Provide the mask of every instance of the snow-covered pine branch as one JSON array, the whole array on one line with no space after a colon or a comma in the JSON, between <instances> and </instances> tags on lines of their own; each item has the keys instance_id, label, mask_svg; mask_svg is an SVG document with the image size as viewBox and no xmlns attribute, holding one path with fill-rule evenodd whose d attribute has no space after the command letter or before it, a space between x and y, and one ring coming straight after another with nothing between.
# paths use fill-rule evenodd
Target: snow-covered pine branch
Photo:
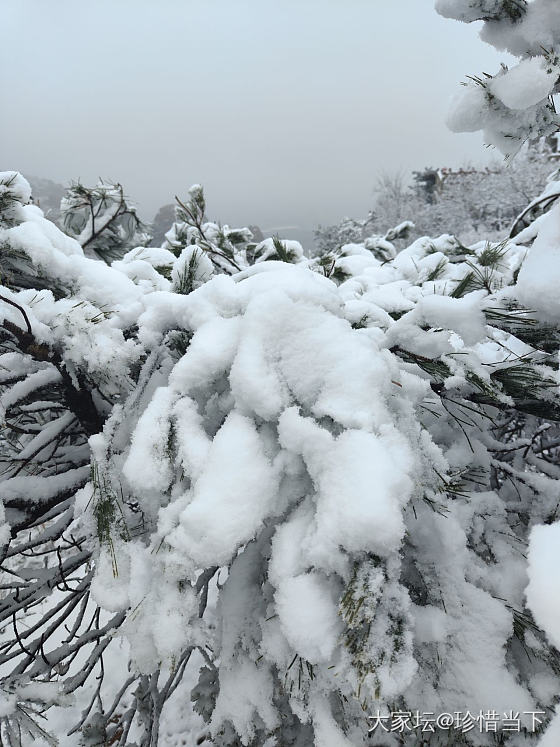
<instances>
[{"instance_id":1,"label":"snow-covered pine branch","mask_svg":"<svg viewBox=\"0 0 560 747\"><path fill-rule=\"evenodd\" d=\"M79 182L74 183L67 191L61 202L61 222L66 233L76 239L88 256L102 259L108 262L121 258L130 249L149 243L150 239L147 229L137 217L136 210L125 197L122 185L100 180L94 188L87 188Z\"/></svg>"},{"instance_id":2,"label":"snow-covered pine branch","mask_svg":"<svg viewBox=\"0 0 560 747\"><path fill-rule=\"evenodd\" d=\"M134 529L122 521L123 497L114 495L92 460L87 438L100 431L110 410L134 388L139 364L148 351L136 337L135 320L146 308L142 299L153 291L187 293L214 273L211 257L251 239L251 232L217 228L176 254L164 249L136 247L110 266L86 256L80 244L61 233L30 201L30 186L15 171L0 175L1 238L2 243L0 305L2 344L0 388L4 432L0 443L2 466L2 571L5 578L0 618L6 624L0 644L3 666L3 684L8 700L2 711L2 738L14 744L30 735L46 737L40 725L28 715L28 709L62 702L101 667L100 688L103 681L103 655L124 615L107 615L97 607L90 594L92 548L98 543L111 543L115 524L127 538ZM88 482L96 496L92 506L94 533L84 535L73 523L75 492ZM96 719L87 718L98 697L95 690L77 727L89 739L96 731ZM99 232L100 256L114 244L111 234ZM67 674L63 683L30 687L30 681L48 680ZM160 711L172 686L168 682L158 694ZM141 526L145 519L134 501L129 508ZM264 248L252 244L260 257ZM140 715L144 706L138 699L137 710ZM283 242L276 242L279 251L285 251ZM139 688L145 680L139 675Z\"/></svg>"},{"instance_id":3,"label":"snow-covered pine branch","mask_svg":"<svg viewBox=\"0 0 560 747\"><path fill-rule=\"evenodd\" d=\"M503 65L501 70L494 75L483 73L469 77L465 91L457 98L448 121L452 130L459 132L483 130L486 143L497 147L507 158L515 155L525 141L556 133L560 127L560 120L555 108L554 95L560 91L560 10L557 3L545 0L436 0L436 9L443 16L466 22L484 20L480 38L500 50L505 50L520 60L511 69Z\"/></svg>"},{"instance_id":4,"label":"snow-covered pine branch","mask_svg":"<svg viewBox=\"0 0 560 747\"><path fill-rule=\"evenodd\" d=\"M324 257L305 259L298 243L271 239L256 245L246 229L235 231L207 221L201 188L191 190L163 247L137 247L110 265L85 256L82 247L43 218L19 174L2 174L2 278L0 316L3 332L0 382L4 411L2 496L4 507L0 654L3 662L2 736L16 744L43 728L29 709L66 706L74 716L71 743L157 746L169 699L190 697L215 745L358 745L368 733L367 715L390 709L433 711L544 711L548 721L558 694L560 663L554 644L560 634L543 601L547 559L531 549L530 600L536 620L526 606L528 539L557 527L559 431L557 274L560 266L553 250L559 217L555 208L508 242L465 246L450 236L419 239L399 253L386 237L342 246ZM126 641L127 661L119 681L115 639ZM388 743L384 731L370 742Z\"/></svg>"}]
</instances>

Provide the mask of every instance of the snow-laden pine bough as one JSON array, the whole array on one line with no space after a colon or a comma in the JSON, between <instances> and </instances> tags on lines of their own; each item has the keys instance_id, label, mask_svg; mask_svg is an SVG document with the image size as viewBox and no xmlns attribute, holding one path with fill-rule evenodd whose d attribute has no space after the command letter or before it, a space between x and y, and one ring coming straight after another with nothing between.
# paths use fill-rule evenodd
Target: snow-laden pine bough
<instances>
[{"instance_id":1,"label":"snow-laden pine bough","mask_svg":"<svg viewBox=\"0 0 560 747\"><path fill-rule=\"evenodd\" d=\"M368 740L369 715L390 712L541 712L547 724L560 694L560 586L558 579L560 400L558 396L560 210L555 207L509 242L463 247L454 237L422 238L398 254L386 237L373 237L309 261L298 243L269 239L255 245L249 232L208 222L201 188L192 188L161 248L138 247L107 264L42 217L22 176L10 171L0 176L2 477L1 738L8 745L28 745L32 736L63 745L165 745L168 731L194 741L202 731L213 745L351 746ZM491 730L425 734L407 729L404 734L373 731L370 744L494 743ZM540 737L521 716L526 734L501 732L513 744L537 744Z\"/></svg>"},{"instance_id":2,"label":"snow-laden pine bough","mask_svg":"<svg viewBox=\"0 0 560 747\"><path fill-rule=\"evenodd\" d=\"M502 64L500 71L493 75L485 72L468 76L465 90L455 101L447 124L456 132L482 131L487 144L497 147L508 158L514 157L525 141L556 135L560 126L560 117L556 110L555 95L560 92L560 5L554 0L435 0L436 9L443 16L465 22L483 21L480 37L500 51L506 51L518 60L512 67Z\"/></svg>"}]
</instances>

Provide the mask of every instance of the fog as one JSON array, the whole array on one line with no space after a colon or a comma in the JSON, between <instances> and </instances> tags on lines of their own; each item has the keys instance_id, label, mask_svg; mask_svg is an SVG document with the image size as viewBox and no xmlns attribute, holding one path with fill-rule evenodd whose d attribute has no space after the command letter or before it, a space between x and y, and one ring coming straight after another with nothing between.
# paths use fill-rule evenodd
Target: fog
<instances>
[{"instance_id":1,"label":"fog","mask_svg":"<svg viewBox=\"0 0 560 747\"><path fill-rule=\"evenodd\" d=\"M428 166L450 166L489 160L479 135L455 135L446 130L445 118L449 100L467 74L496 71L501 59L478 39L476 28L440 18L433 9L433 0L123 0L94 0L82 5L70 0L2 0L1 9L0 80L3 108L0 124L0 166L66 183L77 178L92 184L98 176L120 181L146 218L196 182L205 185L210 216L232 225L257 223L263 226L310 226L332 222L346 215L364 215L371 205L376 178L381 172L410 171Z\"/></svg>"}]
</instances>

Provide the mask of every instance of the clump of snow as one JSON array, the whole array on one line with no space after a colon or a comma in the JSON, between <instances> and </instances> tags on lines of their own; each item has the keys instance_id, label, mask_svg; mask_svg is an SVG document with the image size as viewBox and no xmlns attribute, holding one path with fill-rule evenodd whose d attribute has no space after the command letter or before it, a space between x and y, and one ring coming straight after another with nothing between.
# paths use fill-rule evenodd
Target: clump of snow
<instances>
[{"instance_id":1,"label":"clump of snow","mask_svg":"<svg viewBox=\"0 0 560 747\"><path fill-rule=\"evenodd\" d=\"M470 82L466 85L465 90L455 95L451 105L449 113L446 120L447 125L451 131L459 133L462 132L473 132L481 129L484 125L487 107L487 95L485 90L482 86L477 85L473 82Z\"/></svg>"},{"instance_id":2,"label":"clump of snow","mask_svg":"<svg viewBox=\"0 0 560 747\"><path fill-rule=\"evenodd\" d=\"M444 641L448 631L447 616L443 610L433 606L414 606L413 611L415 626L415 638L418 642L425 643L431 643L440 641Z\"/></svg>"},{"instance_id":3,"label":"clump of snow","mask_svg":"<svg viewBox=\"0 0 560 747\"><path fill-rule=\"evenodd\" d=\"M315 573L308 573L285 579L280 583L275 596L280 623L291 646L298 654L313 664L329 661L336 647L343 628L337 612L337 607L327 580Z\"/></svg>"},{"instance_id":4,"label":"clump of snow","mask_svg":"<svg viewBox=\"0 0 560 747\"><path fill-rule=\"evenodd\" d=\"M488 85L489 91L511 109L525 109L538 103L547 98L552 92L560 74L559 66L551 66L547 59L541 56L524 59L517 65L511 69L504 71L493 78Z\"/></svg>"},{"instance_id":5,"label":"clump of snow","mask_svg":"<svg viewBox=\"0 0 560 747\"><path fill-rule=\"evenodd\" d=\"M314 743L323 747L354 747L354 743L350 741L336 722L332 715L327 698L317 696L312 699L311 706L311 710L313 717L313 725L315 738Z\"/></svg>"},{"instance_id":6,"label":"clump of snow","mask_svg":"<svg viewBox=\"0 0 560 747\"><path fill-rule=\"evenodd\" d=\"M164 491L168 488L172 475L172 467L169 456L169 448L170 428L169 415L172 404L169 390L160 387L155 393L152 400L142 415L134 435L130 454L123 466L123 473L128 479L131 485L146 489L158 489Z\"/></svg>"},{"instance_id":7,"label":"clump of snow","mask_svg":"<svg viewBox=\"0 0 560 747\"><path fill-rule=\"evenodd\" d=\"M243 744L249 744L254 736L255 730L254 726L255 716L259 716L270 730L274 729L278 722L278 716L272 705L272 680L267 670L256 665L244 656L232 669L221 669L221 685L210 727L214 733L219 732L224 720L231 722L239 735Z\"/></svg>"},{"instance_id":8,"label":"clump of snow","mask_svg":"<svg viewBox=\"0 0 560 747\"><path fill-rule=\"evenodd\" d=\"M0 173L0 194L8 193L15 200L24 205L30 202L32 191L29 183L18 171L4 171Z\"/></svg>"},{"instance_id":9,"label":"clump of snow","mask_svg":"<svg viewBox=\"0 0 560 747\"><path fill-rule=\"evenodd\" d=\"M417 312L426 323L434 328L441 327L451 329L458 333L467 345L472 345L484 339L486 335L486 320L481 307L481 300L486 295L484 291L476 291L458 299L447 296L434 295L426 296L417 304Z\"/></svg>"},{"instance_id":10,"label":"clump of snow","mask_svg":"<svg viewBox=\"0 0 560 747\"><path fill-rule=\"evenodd\" d=\"M157 247L145 247L141 246L133 249L124 254L121 261L125 263L137 261L145 261L152 265L156 270L161 269L172 269L176 260L176 256L171 252L163 248Z\"/></svg>"},{"instance_id":11,"label":"clump of snow","mask_svg":"<svg viewBox=\"0 0 560 747\"><path fill-rule=\"evenodd\" d=\"M529 55L542 55L543 49L548 50L554 49L560 36L560 8L554 0L531 0L526 6L526 11L521 19L514 24L506 23L491 23L485 24L480 33L481 39L501 50L505 50L518 57Z\"/></svg>"},{"instance_id":12,"label":"clump of snow","mask_svg":"<svg viewBox=\"0 0 560 747\"><path fill-rule=\"evenodd\" d=\"M233 411L217 433L210 447L204 471L195 482L190 503L181 514L179 526L166 538L170 545L186 551L199 567L226 563L240 545L254 537L266 516L274 507L273 503L278 479L272 464L266 454L252 421Z\"/></svg>"},{"instance_id":13,"label":"clump of snow","mask_svg":"<svg viewBox=\"0 0 560 747\"><path fill-rule=\"evenodd\" d=\"M502 10L503 0L436 0L435 7L437 12L445 17L450 18L469 23L470 22L483 19L490 19L494 17L498 18Z\"/></svg>"},{"instance_id":14,"label":"clump of snow","mask_svg":"<svg viewBox=\"0 0 560 747\"><path fill-rule=\"evenodd\" d=\"M170 281L155 269L151 263L145 260L137 259L136 260L130 259L126 261L124 259L121 261L113 261L112 266L127 276L134 282L149 291L153 290L164 291L170 289ZM167 268L163 268L167 273Z\"/></svg>"},{"instance_id":15,"label":"clump of snow","mask_svg":"<svg viewBox=\"0 0 560 747\"><path fill-rule=\"evenodd\" d=\"M96 574L91 585L91 593L93 598L98 605L106 610L113 612L128 609L130 602L128 592L130 572L130 557L119 549L102 547L96 565ZM114 560L118 552L118 561Z\"/></svg>"},{"instance_id":16,"label":"clump of snow","mask_svg":"<svg viewBox=\"0 0 560 747\"><path fill-rule=\"evenodd\" d=\"M552 321L558 320L560 313L560 298L558 291L560 284L560 206L558 202L550 211L541 225L538 234L523 263L520 270L515 291L518 298L526 307L538 311L542 318Z\"/></svg>"},{"instance_id":17,"label":"clump of snow","mask_svg":"<svg viewBox=\"0 0 560 747\"><path fill-rule=\"evenodd\" d=\"M335 562L339 547L355 552L370 550L382 555L390 553L399 544L404 532L400 508L407 501L411 491L412 458L408 453L407 445L396 432L389 430L382 436L376 436L357 430L348 430L336 439L290 409L282 415L279 425L280 442L288 449L302 455L318 492L317 499L316 528L309 538L311 556L326 567Z\"/></svg>"}]
</instances>

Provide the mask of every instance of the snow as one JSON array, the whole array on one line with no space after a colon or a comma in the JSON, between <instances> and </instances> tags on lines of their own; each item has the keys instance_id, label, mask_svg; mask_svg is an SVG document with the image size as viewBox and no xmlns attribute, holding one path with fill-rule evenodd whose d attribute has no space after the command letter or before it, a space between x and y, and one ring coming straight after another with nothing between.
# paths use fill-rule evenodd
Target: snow
<instances>
[{"instance_id":1,"label":"snow","mask_svg":"<svg viewBox=\"0 0 560 747\"><path fill-rule=\"evenodd\" d=\"M70 491L75 488L81 487L90 475L90 465L68 470L62 474L45 477L31 476L25 475L9 478L0 483L0 497L4 503L11 501L19 501L33 503L37 503L43 500L47 500L63 492Z\"/></svg>"},{"instance_id":2,"label":"snow","mask_svg":"<svg viewBox=\"0 0 560 747\"><path fill-rule=\"evenodd\" d=\"M171 269L175 264L177 258L173 253L163 248L157 247L137 247L124 254L121 261L124 263L133 262L138 260L147 262L153 266L156 270L159 268L167 268ZM118 264L113 262L112 267Z\"/></svg>"},{"instance_id":3,"label":"snow","mask_svg":"<svg viewBox=\"0 0 560 747\"><path fill-rule=\"evenodd\" d=\"M6 516L2 498L0 498L0 545L5 546L9 541L11 536L10 525L6 521ZM1 705L0 708L1 711Z\"/></svg>"},{"instance_id":4,"label":"snow","mask_svg":"<svg viewBox=\"0 0 560 747\"><path fill-rule=\"evenodd\" d=\"M260 527L266 515L271 511L278 480L273 467L264 450L252 420L232 411L216 434L209 449L205 470L195 482L191 501L181 514L179 526L167 536L167 542L173 547L184 550L200 568L227 563L241 544L253 538Z\"/></svg>"},{"instance_id":5,"label":"snow","mask_svg":"<svg viewBox=\"0 0 560 747\"><path fill-rule=\"evenodd\" d=\"M123 473L133 487L165 491L169 486L172 475L172 466L168 455L171 430L169 415L172 404L172 398L169 390L162 387L157 389L149 405L144 412L134 433L129 456L123 466Z\"/></svg>"},{"instance_id":6,"label":"snow","mask_svg":"<svg viewBox=\"0 0 560 747\"><path fill-rule=\"evenodd\" d=\"M33 700L48 704L60 701L62 693L62 689L58 682L34 682L18 686L18 697L25 700Z\"/></svg>"},{"instance_id":7,"label":"snow","mask_svg":"<svg viewBox=\"0 0 560 747\"><path fill-rule=\"evenodd\" d=\"M515 56L534 55L541 55L544 49L553 49L560 34L560 10L554 0L533 0L526 4L525 13L512 24L504 11L504 5L507 11L508 5L501 0L436 0L435 6L438 13L447 18L451 18L468 23L474 21L483 19L489 21L483 25L480 34L482 40L494 46L499 50L506 50ZM506 20L497 23L491 19L501 17Z\"/></svg>"},{"instance_id":8,"label":"snow","mask_svg":"<svg viewBox=\"0 0 560 747\"><path fill-rule=\"evenodd\" d=\"M313 716L313 723L315 739L315 744L324 747L354 747L354 743L349 740L344 734L332 716L328 702L325 698L315 697L311 704L311 709Z\"/></svg>"},{"instance_id":9,"label":"snow","mask_svg":"<svg viewBox=\"0 0 560 747\"><path fill-rule=\"evenodd\" d=\"M337 607L328 580L315 573L307 573L282 580L275 594L276 606L281 626L288 641L295 652L313 665L329 661L335 650L339 638L342 633L342 624L337 612Z\"/></svg>"},{"instance_id":10,"label":"snow","mask_svg":"<svg viewBox=\"0 0 560 747\"><path fill-rule=\"evenodd\" d=\"M494 77L488 85L490 92L511 109L525 109L538 103L547 98L552 92L560 73L558 66L552 67L544 57L540 56L523 60L510 70L506 70Z\"/></svg>"},{"instance_id":11,"label":"snow","mask_svg":"<svg viewBox=\"0 0 560 747\"><path fill-rule=\"evenodd\" d=\"M515 56L536 55L542 55L543 49L550 50L554 48L560 35L560 9L554 0L532 0L527 5L527 11L520 22L513 24L486 24L481 31L481 39L491 44L500 50L506 50Z\"/></svg>"},{"instance_id":12,"label":"snow","mask_svg":"<svg viewBox=\"0 0 560 747\"><path fill-rule=\"evenodd\" d=\"M40 317L42 324L49 328L49 332L45 336L48 342L57 344L64 350L68 368L74 363L78 364L85 361L89 372L102 374L108 370L121 371L124 376L129 366L141 354L141 350L134 340L125 340L122 330L115 326L111 312L84 301L78 302L74 299L62 299L53 303L44 297L37 300L33 307L34 312ZM126 382L120 381L121 387Z\"/></svg>"},{"instance_id":13,"label":"snow","mask_svg":"<svg viewBox=\"0 0 560 747\"><path fill-rule=\"evenodd\" d=\"M411 535L409 539L419 549L418 566L424 574L432 563L436 565L436 577L445 596L445 618L440 615L435 633L443 632L441 624L445 619L446 639L438 642L439 660L442 664L438 673L438 688L445 687L443 699L434 701L428 683L419 690L412 688L422 703L432 701L434 707L445 711L464 710L464 704L468 702L472 711L493 708L501 712L514 708L520 712L532 710L535 705L533 699L517 681L515 674L507 670L505 643L512 633L512 618L504 603L473 583L477 576L477 556L469 552L465 544L465 535L460 518L454 515L459 508L452 505L450 513L440 516L427 507L417 521L410 525ZM437 619L436 614L429 612L432 624ZM494 593L499 597L500 585ZM447 558L446 563L441 563L442 556Z\"/></svg>"},{"instance_id":14,"label":"snow","mask_svg":"<svg viewBox=\"0 0 560 747\"><path fill-rule=\"evenodd\" d=\"M277 255L277 251L273 238L267 238L261 242L256 246L254 251L257 258L256 261L258 263L266 261L271 257ZM301 245L298 241L288 240L279 240L287 255L292 257L296 261L303 257L303 249Z\"/></svg>"},{"instance_id":15,"label":"snow","mask_svg":"<svg viewBox=\"0 0 560 747\"><path fill-rule=\"evenodd\" d=\"M415 626L414 630L415 636L415 640L421 643L431 643L444 641L448 630L447 617L446 613L442 610L433 606L426 606L422 607L414 605L413 611Z\"/></svg>"},{"instance_id":16,"label":"snow","mask_svg":"<svg viewBox=\"0 0 560 747\"><path fill-rule=\"evenodd\" d=\"M446 123L450 130L457 133L462 132L474 132L480 129L484 126L487 103L487 96L484 88L472 82L468 82L464 91L456 94L452 101Z\"/></svg>"},{"instance_id":17,"label":"snow","mask_svg":"<svg viewBox=\"0 0 560 747\"><path fill-rule=\"evenodd\" d=\"M492 375L521 361L545 373L542 356L486 315L517 297L547 319L556 320L558 213L551 211L523 262L517 287L510 283L526 249L512 244L493 272L494 291L485 287L455 299L449 294L482 257L482 244L467 251L448 235L433 240L423 237L399 252L381 236L343 246L336 262L351 276L343 282L328 279L288 241L283 248L294 253L294 265L268 259L269 241L257 263L246 267L242 248L235 255L243 269L227 277L200 245L185 243L185 224L176 224L174 250L136 247L110 266L84 256L79 245L54 228L44 229L40 210L21 206L18 220L0 238L24 253L34 270L57 282L60 297L45 289L9 291L28 310L34 334L58 352L75 386L86 380L105 423L102 432L73 444L69 431L80 426L63 401L51 412L47 401L57 393L61 375L47 362L12 353L0 358L3 405L34 424L16 448L40 471L47 444L63 438L50 474L19 474L0 482L0 494L9 509L75 493L75 518L66 536L84 536L94 572L90 599L108 614L128 613L115 636L123 639L123 669L164 679L191 646L196 650L194 670L178 688L179 716L171 707L164 718L183 719L190 706L188 690L205 664L195 689L217 741L249 745L298 740L313 747L349 747L365 739L363 709L402 702L426 710L523 710L552 705L560 687L545 640L536 629L523 634L527 653L512 639L516 612L524 610L524 584L528 573L527 604L553 645L560 641L556 550L560 524L546 524L557 507L558 468L537 450L556 431L535 431L536 417L524 411L514 432L499 434L500 410L480 402L493 385L506 406ZM103 493L118 500L118 520L99 538L95 510ZM42 560L17 568L21 580L47 573ZM88 484L89 466L64 471L60 465L94 459L96 482ZM198 717L185 717L188 741L201 726ZM161 744L172 743L172 725L162 727ZM220 225L207 222L207 236L218 237ZM1 540L8 541L9 527L2 514ZM528 571L524 542L531 525ZM202 200L198 186L190 197Z\"/></svg>"},{"instance_id":18,"label":"snow","mask_svg":"<svg viewBox=\"0 0 560 747\"><path fill-rule=\"evenodd\" d=\"M402 538L404 531L400 508L409 498L412 486L412 460L405 442L387 428L385 434L379 437L357 430L348 430L336 439L327 432L301 416L292 408L282 415L279 425L280 442L284 447L302 455L317 491L316 529L308 539L311 559L328 568L336 560L339 546L351 552L372 551L383 556L394 550Z\"/></svg>"},{"instance_id":19,"label":"snow","mask_svg":"<svg viewBox=\"0 0 560 747\"><path fill-rule=\"evenodd\" d=\"M256 713L270 730L274 729L278 721L278 717L275 710L272 706L272 681L268 672L244 657L233 669L221 669L221 685L210 727L212 732L218 732L224 720L230 721L240 736L242 745L249 745L254 735L254 719Z\"/></svg>"},{"instance_id":20,"label":"snow","mask_svg":"<svg viewBox=\"0 0 560 747\"><path fill-rule=\"evenodd\" d=\"M61 377L60 373L51 367L49 367L29 374L24 380L17 382L1 396L0 401L1 406L5 410L11 407L28 396L33 392L40 388L51 386L60 382Z\"/></svg>"},{"instance_id":21,"label":"snow","mask_svg":"<svg viewBox=\"0 0 560 747\"><path fill-rule=\"evenodd\" d=\"M451 18L465 22L472 22L489 16L499 10L500 6L500 0L436 0L435 7L437 12L447 18Z\"/></svg>"},{"instance_id":22,"label":"snow","mask_svg":"<svg viewBox=\"0 0 560 747\"><path fill-rule=\"evenodd\" d=\"M112 263L112 266L120 271L129 278L136 284L144 288L148 291L153 290L165 291L170 289L170 282L163 276L147 261L140 259L135 260L124 261L116 261Z\"/></svg>"},{"instance_id":23,"label":"snow","mask_svg":"<svg viewBox=\"0 0 560 747\"><path fill-rule=\"evenodd\" d=\"M42 430L23 447L19 454L19 458L24 460L40 454L43 449L65 431L68 426L72 424L75 420L74 414L70 412L66 413L48 423Z\"/></svg>"},{"instance_id":24,"label":"snow","mask_svg":"<svg viewBox=\"0 0 560 747\"><path fill-rule=\"evenodd\" d=\"M27 204L31 198L31 188L28 181L17 171L4 171L0 173L0 194L5 193L10 193L13 197L16 200L23 204Z\"/></svg>"},{"instance_id":25,"label":"snow","mask_svg":"<svg viewBox=\"0 0 560 747\"><path fill-rule=\"evenodd\" d=\"M464 94L455 98L448 120L449 127L457 132L482 130L487 144L497 147L507 158L514 157L524 142L551 135L557 131L560 119L548 97L556 91L560 73L560 63L555 53L560 37L560 10L557 3L546 0L533 0L528 3L505 3L501 0L436 0L436 9L441 15L468 23L477 20L485 20L480 35L482 39L500 50L506 50L519 59L519 63L509 69L505 66L493 77L484 72L478 80L468 80Z\"/></svg>"},{"instance_id":26,"label":"snow","mask_svg":"<svg viewBox=\"0 0 560 747\"><path fill-rule=\"evenodd\" d=\"M547 526L541 525L533 527L530 538L528 561L528 569L529 583L526 590L527 603L533 614L537 624L544 629L549 640L556 648L560 648L560 578L557 571L560 560L559 554L560 542L560 521Z\"/></svg>"},{"instance_id":27,"label":"snow","mask_svg":"<svg viewBox=\"0 0 560 747\"><path fill-rule=\"evenodd\" d=\"M186 394L215 380L231 366L235 355L240 336L240 319L234 318L215 318L200 325L191 339L187 354L178 362L170 376L170 384L179 392Z\"/></svg>"},{"instance_id":28,"label":"snow","mask_svg":"<svg viewBox=\"0 0 560 747\"><path fill-rule=\"evenodd\" d=\"M42 212L34 206L21 207L23 222L8 229L0 229L0 239L10 242L14 249L24 253L39 273L45 276L57 279L57 284L65 286L70 292L79 296L80 300L87 300L101 309L123 310L123 319L132 318L138 313L138 304L143 292L124 274L116 271L102 262L84 256L79 243L67 236L49 221L42 217Z\"/></svg>"},{"instance_id":29,"label":"snow","mask_svg":"<svg viewBox=\"0 0 560 747\"><path fill-rule=\"evenodd\" d=\"M485 291L474 291L461 298L455 298L437 295L425 296L417 305L417 314L432 328L443 327L453 330L458 333L467 345L474 345L486 337L486 321L481 306L481 301L486 295Z\"/></svg>"},{"instance_id":30,"label":"snow","mask_svg":"<svg viewBox=\"0 0 560 747\"><path fill-rule=\"evenodd\" d=\"M276 528L273 539L271 557L269 568L270 580L277 588L283 579L294 577L305 572L307 565L304 540L313 522L314 514L313 506L304 502L300 507L293 511L289 519Z\"/></svg>"},{"instance_id":31,"label":"snow","mask_svg":"<svg viewBox=\"0 0 560 747\"><path fill-rule=\"evenodd\" d=\"M201 475L207 462L210 449L211 441L204 429L204 423L202 415L198 412L196 402L188 397L183 397L173 404L173 415L178 445L178 455L187 473L194 481Z\"/></svg>"},{"instance_id":32,"label":"snow","mask_svg":"<svg viewBox=\"0 0 560 747\"><path fill-rule=\"evenodd\" d=\"M560 282L560 203L556 203L541 224L539 232L522 265L518 277L516 288L516 294L520 302L530 309L535 309L543 320L556 321L560 315L560 298L558 294L558 289Z\"/></svg>"},{"instance_id":33,"label":"snow","mask_svg":"<svg viewBox=\"0 0 560 747\"><path fill-rule=\"evenodd\" d=\"M51 222L44 218L42 211L37 206L29 205L21 208L21 215L24 221L7 232L7 236L18 246L25 251L40 264L42 258L47 262L50 254L53 260L59 252L66 257L78 256L83 258L83 251L79 243L66 235Z\"/></svg>"},{"instance_id":34,"label":"snow","mask_svg":"<svg viewBox=\"0 0 560 747\"><path fill-rule=\"evenodd\" d=\"M107 547L103 547L96 562L96 574L92 582L90 589L93 600L101 607L107 611L116 612L127 609L130 603L128 591L130 572L130 559L128 555L122 552L120 548L111 550ZM115 554L119 555L115 572Z\"/></svg>"}]
</instances>

